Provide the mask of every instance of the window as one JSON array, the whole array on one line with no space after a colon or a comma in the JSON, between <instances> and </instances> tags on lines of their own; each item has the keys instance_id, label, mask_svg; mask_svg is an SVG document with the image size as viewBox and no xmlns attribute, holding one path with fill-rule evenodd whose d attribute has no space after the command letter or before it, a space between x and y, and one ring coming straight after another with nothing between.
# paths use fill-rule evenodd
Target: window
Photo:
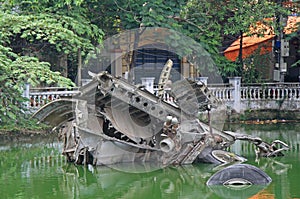
<instances>
[{"instance_id":1,"label":"window","mask_svg":"<svg viewBox=\"0 0 300 199\"><path fill-rule=\"evenodd\" d=\"M136 62L136 68L134 69L135 75L135 79L136 83L140 83L141 82L140 78L143 77L155 77L155 82L157 85L160 75L162 69L167 60L170 59L173 61L173 65L170 78L173 81L179 80L181 78L180 71L180 61L178 57L175 53L165 50L154 48L140 48L142 49L138 49L137 53Z\"/></svg>"}]
</instances>

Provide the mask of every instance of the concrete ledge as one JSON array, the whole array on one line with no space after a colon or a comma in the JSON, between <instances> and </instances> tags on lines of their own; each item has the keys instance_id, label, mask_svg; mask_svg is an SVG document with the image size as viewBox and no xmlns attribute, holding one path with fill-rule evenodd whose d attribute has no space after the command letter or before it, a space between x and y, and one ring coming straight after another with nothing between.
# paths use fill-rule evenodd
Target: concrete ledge
<instances>
[{"instance_id":1,"label":"concrete ledge","mask_svg":"<svg viewBox=\"0 0 300 199\"><path fill-rule=\"evenodd\" d=\"M290 121L300 121L300 110L289 110L271 109L257 110L253 110L249 109L251 110L246 110L242 113L233 112L228 115L227 116L227 121L231 122L238 121L242 121L251 120L255 121L262 120L278 120L285 121L283 120Z\"/></svg>"}]
</instances>

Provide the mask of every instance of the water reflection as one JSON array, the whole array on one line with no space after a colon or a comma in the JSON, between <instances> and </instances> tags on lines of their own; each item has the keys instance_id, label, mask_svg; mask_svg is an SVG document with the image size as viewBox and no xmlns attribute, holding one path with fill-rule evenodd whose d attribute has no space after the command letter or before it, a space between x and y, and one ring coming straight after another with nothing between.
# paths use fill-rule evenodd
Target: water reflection
<instances>
[{"instance_id":1,"label":"water reflection","mask_svg":"<svg viewBox=\"0 0 300 199\"><path fill-rule=\"evenodd\" d=\"M290 150L282 157L270 158L265 158L255 159L254 147L252 144L245 142L238 142L232 147L232 151L238 152L238 154L253 158L248 161L265 171L270 175L273 180L270 186L266 190L259 193L257 198L265 197L268 198L300 198L299 182L300 156L299 157L300 136L300 132L298 131L300 124L298 123L294 123L292 124L261 125L252 125L238 126L234 127L237 132L241 132L264 138L265 140L270 141L277 139L282 140L290 146Z\"/></svg>"},{"instance_id":2,"label":"water reflection","mask_svg":"<svg viewBox=\"0 0 300 199\"><path fill-rule=\"evenodd\" d=\"M86 198L90 197L92 192L94 198L106 196L104 198L131 198L189 198L213 198L217 197L224 198L247 198L254 195L266 187L262 186L257 186L253 185L240 190L223 186L216 186L206 187L206 181L211 175L216 172L214 165L189 165L174 167L169 167L149 173L128 173L120 171L107 167L93 167L93 169L86 167L72 165L68 164L63 168L65 175L66 191L75 198Z\"/></svg>"},{"instance_id":3,"label":"water reflection","mask_svg":"<svg viewBox=\"0 0 300 199\"><path fill-rule=\"evenodd\" d=\"M284 174L288 172L288 170L292 168L292 165L290 164L285 164L275 159L269 158L265 159L267 160L261 162L261 159L255 159L255 162L259 165L262 170L267 170L267 168L277 175L279 175Z\"/></svg>"},{"instance_id":4,"label":"water reflection","mask_svg":"<svg viewBox=\"0 0 300 199\"><path fill-rule=\"evenodd\" d=\"M198 196L200 193L205 195L208 194L200 190L205 189L205 175L209 176L209 173L201 172L197 167L189 166L185 167L167 168L148 173L128 173L120 171L107 167L100 167L94 168L91 172L88 168L79 166L68 165L64 169L66 175L67 181L70 186L69 192L74 194L74 196L81 198L87 198L90 193L94 193L94 196L104 196L108 198L166 198L164 197L173 198L178 198L180 191L189 188L188 196ZM94 190L94 187L98 187L97 191ZM197 189L193 188L197 187Z\"/></svg>"},{"instance_id":5,"label":"water reflection","mask_svg":"<svg viewBox=\"0 0 300 199\"><path fill-rule=\"evenodd\" d=\"M114 168L105 167L77 166L67 163L61 153L61 145L55 140L39 140L38 142L30 141L25 143L21 142L3 142L0 138L0 177L1 197L6 198L103 198L174 198L264 198L300 198L299 181L300 160L299 149L300 135L295 124L289 129L285 126L273 129L259 130L254 128L246 129L243 127L237 130L244 133L252 133L263 138L272 140L277 139L281 139L292 146L292 150L287 152L285 156L273 158L264 158L256 159L254 151L251 144L240 143L238 154L248 158L247 163L258 167L263 170L272 178L273 182L267 187L259 187L252 186L242 190L237 191L224 186L212 187L207 187L206 183L210 176L224 167L207 164L188 165L175 167L170 167L146 173L129 173L118 170L118 166L121 166L123 171L125 165L118 165ZM127 165L128 170L132 169L132 165ZM133 168L137 169L137 165L133 165ZM147 168L152 165L146 165Z\"/></svg>"},{"instance_id":6,"label":"water reflection","mask_svg":"<svg viewBox=\"0 0 300 199\"><path fill-rule=\"evenodd\" d=\"M272 141L277 140L281 140L289 145L290 149L290 153L299 153L300 149L300 132L297 131L300 127L300 123L293 123L289 124L281 123L283 124L263 125L242 125L244 126L236 125L231 125L227 127L229 129L238 133L245 133L254 136L260 137L267 141L271 143ZM255 151L254 150L254 145L251 143L243 141L237 141L231 148L232 151L237 153L238 154L244 153L245 154L250 155L248 154L253 155Z\"/></svg>"},{"instance_id":7,"label":"water reflection","mask_svg":"<svg viewBox=\"0 0 300 199\"><path fill-rule=\"evenodd\" d=\"M257 194L265 188L268 186L256 185L249 185L251 186L241 187L235 187L217 186L210 186L211 191L218 195L221 198L234 199L249 198Z\"/></svg>"}]
</instances>

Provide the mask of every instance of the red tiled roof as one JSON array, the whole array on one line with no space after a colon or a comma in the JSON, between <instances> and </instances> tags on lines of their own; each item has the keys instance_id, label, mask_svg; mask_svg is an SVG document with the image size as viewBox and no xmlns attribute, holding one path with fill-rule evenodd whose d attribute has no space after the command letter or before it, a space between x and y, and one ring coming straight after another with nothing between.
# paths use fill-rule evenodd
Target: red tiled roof
<instances>
[{"instance_id":1,"label":"red tiled roof","mask_svg":"<svg viewBox=\"0 0 300 199\"><path fill-rule=\"evenodd\" d=\"M264 28L263 26L265 32L264 36L260 37L256 36L246 36L246 34L243 38L243 58L245 58L252 54L258 47L261 47L261 54L264 54L272 51L272 39L273 39L275 35L273 30L265 26ZM232 43L224 52L225 57L230 60L234 61L237 59L239 52L240 44L240 40L238 39ZM289 16L288 18L287 25L284 30L285 34L289 34L293 32L297 31L297 23L300 23L300 17L294 16ZM251 32L256 32L256 30L252 29ZM260 25L259 23L258 26Z\"/></svg>"}]
</instances>

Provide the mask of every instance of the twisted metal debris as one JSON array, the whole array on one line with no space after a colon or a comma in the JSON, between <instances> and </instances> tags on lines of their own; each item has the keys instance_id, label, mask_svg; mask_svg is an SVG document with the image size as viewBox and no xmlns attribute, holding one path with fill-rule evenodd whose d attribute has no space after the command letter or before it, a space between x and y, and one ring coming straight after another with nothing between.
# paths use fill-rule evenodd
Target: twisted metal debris
<instances>
[{"instance_id":1,"label":"twisted metal debris","mask_svg":"<svg viewBox=\"0 0 300 199\"><path fill-rule=\"evenodd\" d=\"M198 119L198 111L209 111L210 107L217 107L221 104L209 91L205 85L198 82L183 80L176 82L172 85L171 94L176 100L171 104L149 92L142 86L132 85L122 78L114 77L105 71L98 74L93 74L93 80L88 84L80 88L80 92L71 99L61 99L50 103L33 115L41 121L49 124L60 130L64 139L63 153L69 161L79 164L106 165L137 162L141 163L150 162L163 166L170 165L192 164L196 162L226 163L235 161L242 162L247 160L225 150L237 140L248 140L258 147L257 154L265 157L283 155L282 151L288 150L288 146L279 140L269 144L258 138L226 131L221 131ZM283 148L278 147L279 143Z\"/></svg>"}]
</instances>

